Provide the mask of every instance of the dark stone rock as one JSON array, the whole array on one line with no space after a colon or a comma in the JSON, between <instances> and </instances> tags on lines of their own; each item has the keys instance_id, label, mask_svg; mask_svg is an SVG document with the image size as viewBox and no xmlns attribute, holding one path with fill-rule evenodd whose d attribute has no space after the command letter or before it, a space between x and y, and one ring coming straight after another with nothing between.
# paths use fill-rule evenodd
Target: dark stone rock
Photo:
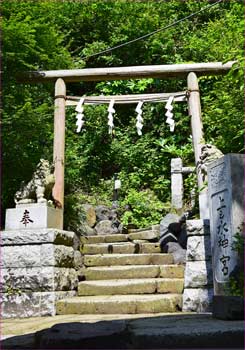
<instances>
[{"instance_id":1,"label":"dark stone rock","mask_svg":"<svg viewBox=\"0 0 245 350\"><path fill-rule=\"evenodd\" d=\"M178 237L180 235L182 227L182 224L178 222L172 222L174 223L170 223L168 227L168 230L176 236Z\"/></svg>"},{"instance_id":2,"label":"dark stone rock","mask_svg":"<svg viewBox=\"0 0 245 350\"><path fill-rule=\"evenodd\" d=\"M213 317L218 319L227 320L244 320L244 300L242 297L238 296L231 296L217 295L213 297Z\"/></svg>"},{"instance_id":3,"label":"dark stone rock","mask_svg":"<svg viewBox=\"0 0 245 350\"><path fill-rule=\"evenodd\" d=\"M114 219L113 218L112 223L111 225L114 231L114 233L122 233L123 229L123 226L118 219Z\"/></svg>"},{"instance_id":4,"label":"dark stone rock","mask_svg":"<svg viewBox=\"0 0 245 350\"><path fill-rule=\"evenodd\" d=\"M82 206L84 210L86 217L86 222L89 227L93 228L95 226L96 222L96 215L95 210L93 206L89 204L83 204Z\"/></svg>"},{"instance_id":5,"label":"dark stone rock","mask_svg":"<svg viewBox=\"0 0 245 350\"><path fill-rule=\"evenodd\" d=\"M96 235L96 232L93 227L92 229L87 223L84 223L80 225L79 233L82 235L88 236L95 235Z\"/></svg>"},{"instance_id":6,"label":"dark stone rock","mask_svg":"<svg viewBox=\"0 0 245 350\"><path fill-rule=\"evenodd\" d=\"M116 231L112 226L112 222L109 220L100 220L95 227L96 234L101 235L110 235L116 233L117 229Z\"/></svg>"},{"instance_id":7,"label":"dark stone rock","mask_svg":"<svg viewBox=\"0 0 245 350\"><path fill-rule=\"evenodd\" d=\"M117 219L117 214L116 210L112 210L105 206L100 205L100 206L95 207L96 216L97 220L97 222L107 220L113 221L113 220Z\"/></svg>"},{"instance_id":8,"label":"dark stone rock","mask_svg":"<svg viewBox=\"0 0 245 350\"><path fill-rule=\"evenodd\" d=\"M175 242L169 242L164 246L163 251L165 253L170 253L173 255L174 263L179 264L185 264L186 260L186 250L181 247L179 243Z\"/></svg>"},{"instance_id":9,"label":"dark stone rock","mask_svg":"<svg viewBox=\"0 0 245 350\"><path fill-rule=\"evenodd\" d=\"M159 242L162 249L164 249L165 245L170 242L178 242L178 240L176 236L169 232L168 232L160 238Z\"/></svg>"},{"instance_id":10,"label":"dark stone rock","mask_svg":"<svg viewBox=\"0 0 245 350\"><path fill-rule=\"evenodd\" d=\"M160 237L164 235L165 234L169 231L169 225L173 223L178 223L180 218L177 214L173 214L169 213L164 217L163 218L160 223Z\"/></svg>"},{"instance_id":11,"label":"dark stone rock","mask_svg":"<svg viewBox=\"0 0 245 350\"><path fill-rule=\"evenodd\" d=\"M185 225L185 221L183 217L179 217L178 215L169 213L161 220L160 227L160 239L159 241L161 245L162 249L164 249L164 247L167 243L174 242L178 243L182 247L180 248L186 249L187 241L187 234Z\"/></svg>"},{"instance_id":12,"label":"dark stone rock","mask_svg":"<svg viewBox=\"0 0 245 350\"><path fill-rule=\"evenodd\" d=\"M106 229L108 234L122 233L123 227L120 222L118 218L117 210L115 209L111 209L105 206L100 205L95 208L97 223L95 227L96 232L99 234L98 232L102 230L103 231L101 228L105 226L105 222L107 222L107 227ZM102 222L104 223L102 225L101 222ZM100 223L102 226L100 227ZM104 234L106 233L101 233Z\"/></svg>"},{"instance_id":13,"label":"dark stone rock","mask_svg":"<svg viewBox=\"0 0 245 350\"><path fill-rule=\"evenodd\" d=\"M182 228L180 233L178 237L178 242L184 250L185 249L187 248L187 235L186 226L184 225L182 225Z\"/></svg>"}]
</instances>

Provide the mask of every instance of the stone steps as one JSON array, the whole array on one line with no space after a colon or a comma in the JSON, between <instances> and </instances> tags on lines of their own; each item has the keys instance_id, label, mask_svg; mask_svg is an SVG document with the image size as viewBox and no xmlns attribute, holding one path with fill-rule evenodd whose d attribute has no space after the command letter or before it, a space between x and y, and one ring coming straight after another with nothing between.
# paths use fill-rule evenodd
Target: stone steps
<instances>
[{"instance_id":1,"label":"stone steps","mask_svg":"<svg viewBox=\"0 0 245 350\"><path fill-rule=\"evenodd\" d=\"M80 239L82 244L90 244L103 243L122 242L127 242L128 240L128 235L126 234L115 234L111 235L100 235L82 236Z\"/></svg>"},{"instance_id":2,"label":"stone steps","mask_svg":"<svg viewBox=\"0 0 245 350\"><path fill-rule=\"evenodd\" d=\"M131 294L140 294L169 293L173 293L178 294L182 293L183 289L183 279L153 278L143 278L139 279L124 279L108 280L86 281L80 282L78 285L78 296L103 295L113 295L120 294L118 295Z\"/></svg>"},{"instance_id":3,"label":"stone steps","mask_svg":"<svg viewBox=\"0 0 245 350\"><path fill-rule=\"evenodd\" d=\"M159 235L159 231L149 229L151 230L136 230L136 232L132 232L128 234L116 234L100 235L82 236L80 239L82 244L112 243L115 242L124 242L136 240L153 241L158 241Z\"/></svg>"},{"instance_id":4,"label":"stone steps","mask_svg":"<svg viewBox=\"0 0 245 350\"><path fill-rule=\"evenodd\" d=\"M100 266L123 265L160 265L173 264L173 256L170 254L166 254L155 253L151 254L106 254L84 255L84 265L88 267L89 266Z\"/></svg>"},{"instance_id":5,"label":"stone steps","mask_svg":"<svg viewBox=\"0 0 245 350\"><path fill-rule=\"evenodd\" d=\"M95 296L88 296L68 298L57 302L57 314L61 315L68 314L136 314L151 313L172 312L176 312L180 310L182 306L182 296L179 294L158 294L136 295L130 294L132 295L117 295Z\"/></svg>"},{"instance_id":6,"label":"stone steps","mask_svg":"<svg viewBox=\"0 0 245 350\"><path fill-rule=\"evenodd\" d=\"M173 256L170 254L162 254L159 243L154 241L158 240L159 232L156 230L148 229L146 230L138 230L125 234L117 234L90 236L81 238L81 247L80 249L84 256L84 267L80 271L80 276L85 279L78 284L78 296L57 301L57 314L131 314L173 312L181 310L182 304L182 295L184 280L184 267L180 265L174 265Z\"/></svg>"},{"instance_id":7,"label":"stone steps","mask_svg":"<svg viewBox=\"0 0 245 350\"><path fill-rule=\"evenodd\" d=\"M83 269L79 274L84 275L86 280L103 280L118 279L149 278L184 278L184 267L181 265L120 265L118 266L110 266L88 267Z\"/></svg>"},{"instance_id":8,"label":"stone steps","mask_svg":"<svg viewBox=\"0 0 245 350\"><path fill-rule=\"evenodd\" d=\"M131 240L149 240L147 241L158 240L159 238L159 231L155 230L143 230L145 231L141 231L133 232L128 234L128 239Z\"/></svg>"},{"instance_id":9,"label":"stone steps","mask_svg":"<svg viewBox=\"0 0 245 350\"><path fill-rule=\"evenodd\" d=\"M141 243L121 242L117 242L115 243L111 243L89 244L84 244L81 248L81 253L86 254L92 255L97 254L105 254L109 253L122 254L127 254L148 253L160 253L161 249L159 243Z\"/></svg>"}]
</instances>

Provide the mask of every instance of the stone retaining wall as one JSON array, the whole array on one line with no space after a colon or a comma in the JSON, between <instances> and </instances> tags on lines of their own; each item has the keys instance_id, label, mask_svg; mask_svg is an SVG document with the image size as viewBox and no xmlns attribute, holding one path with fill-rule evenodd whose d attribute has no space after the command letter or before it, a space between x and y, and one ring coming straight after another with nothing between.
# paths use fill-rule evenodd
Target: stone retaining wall
<instances>
[{"instance_id":1,"label":"stone retaining wall","mask_svg":"<svg viewBox=\"0 0 245 350\"><path fill-rule=\"evenodd\" d=\"M15 317L27 317L34 316L55 315L56 312L55 301L65 297L76 295L76 289L78 281L77 272L75 268L74 233L57 229L23 229L21 230L11 230L1 232L1 260L0 264L1 270L1 301L2 317L6 318Z\"/></svg>"},{"instance_id":2,"label":"stone retaining wall","mask_svg":"<svg viewBox=\"0 0 245 350\"><path fill-rule=\"evenodd\" d=\"M183 299L183 311L206 312L211 312L213 295L213 275L212 271L211 248L210 233L209 220L187 220L186 225L188 239L187 244L186 262L185 277Z\"/></svg>"}]
</instances>

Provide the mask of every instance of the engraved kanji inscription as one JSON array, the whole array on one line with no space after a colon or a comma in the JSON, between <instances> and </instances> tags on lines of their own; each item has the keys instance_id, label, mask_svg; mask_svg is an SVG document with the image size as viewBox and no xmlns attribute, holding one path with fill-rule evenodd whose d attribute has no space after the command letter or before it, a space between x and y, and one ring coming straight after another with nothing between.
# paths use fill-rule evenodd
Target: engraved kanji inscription
<instances>
[{"instance_id":1,"label":"engraved kanji inscription","mask_svg":"<svg viewBox=\"0 0 245 350\"><path fill-rule=\"evenodd\" d=\"M29 223L33 223L34 221L31 219L29 214L31 213L26 209L23 214L22 220L19 222L22 222L25 226L26 227Z\"/></svg>"}]
</instances>

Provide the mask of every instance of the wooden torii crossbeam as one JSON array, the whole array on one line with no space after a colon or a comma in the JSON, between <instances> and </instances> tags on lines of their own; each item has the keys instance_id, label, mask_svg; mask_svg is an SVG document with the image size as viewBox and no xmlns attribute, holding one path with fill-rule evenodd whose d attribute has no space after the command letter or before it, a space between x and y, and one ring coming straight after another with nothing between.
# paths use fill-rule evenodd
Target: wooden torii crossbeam
<instances>
[{"instance_id":1,"label":"wooden torii crossbeam","mask_svg":"<svg viewBox=\"0 0 245 350\"><path fill-rule=\"evenodd\" d=\"M131 79L154 78L185 77L191 72L195 72L198 76L224 74L228 72L232 66L234 62L228 62L224 64L220 62L213 62L209 63L193 63L183 64L161 65L135 66L102 68L91 68L79 69L63 70L35 71L27 72L18 79L27 82L42 82L55 81L59 78L61 78L66 82L95 81L124 80Z\"/></svg>"},{"instance_id":2,"label":"wooden torii crossbeam","mask_svg":"<svg viewBox=\"0 0 245 350\"><path fill-rule=\"evenodd\" d=\"M99 104L109 104L112 99L114 100L116 104L129 104L138 103L139 101L148 102L162 102L167 101L170 96L174 96L175 102L182 102L187 101L187 90L182 92L165 93L143 94L116 95L106 96L102 95L98 96L84 96L84 104L90 104L94 105ZM81 96L66 96L66 106L76 106L81 98Z\"/></svg>"},{"instance_id":3,"label":"wooden torii crossbeam","mask_svg":"<svg viewBox=\"0 0 245 350\"><path fill-rule=\"evenodd\" d=\"M232 66L236 62L228 62L224 64L221 62L214 62L210 63L194 63L165 65L138 66L103 68L92 68L64 70L38 71L26 72L17 80L27 83L46 82L55 81L55 101L54 124L54 146L53 155L55 170L55 185L53 191L53 197L61 204L62 209L64 205L64 165L65 143L65 109L67 105L76 105L78 101L77 97L66 96L66 83L85 81L97 81L120 80L151 78L161 78L161 79L174 77L187 78L187 88L188 94L187 98L189 114L191 119L192 138L196 164L198 163L201 152L201 146L204 142L201 112L200 95L197 76L224 74L228 73ZM202 178L198 172L198 184L199 190L202 186ZM90 102L94 101L99 103L101 96L95 98L93 95ZM121 101L126 100L125 96L121 96ZM89 100L90 96L85 98Z\"/></svg>"}]
</instances>

